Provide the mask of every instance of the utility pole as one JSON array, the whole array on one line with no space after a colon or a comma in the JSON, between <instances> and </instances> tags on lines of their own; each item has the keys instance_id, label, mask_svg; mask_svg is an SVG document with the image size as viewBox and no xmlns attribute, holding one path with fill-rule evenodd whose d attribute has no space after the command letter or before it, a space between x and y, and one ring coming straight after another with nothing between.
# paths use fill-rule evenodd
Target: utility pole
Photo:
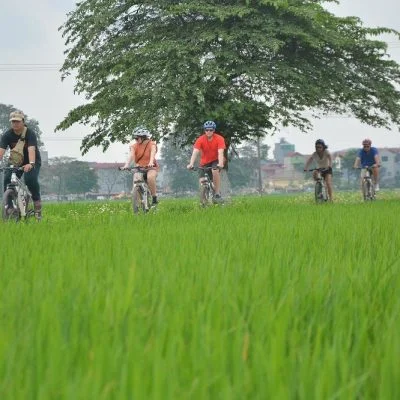
<instances>
[{"instance_id":1,"label":"utility pole","mask_svg":"<svg viewBox=\"0 0 400 400\"><path fill-rule=\"evenodd\" d=\"M257 159L258 177L258 191L260 195L263 193L262 177L261 164L261 143L260 136L258 136L257 139L256 143L257 145Z\"/></svg>"}]
</instances>

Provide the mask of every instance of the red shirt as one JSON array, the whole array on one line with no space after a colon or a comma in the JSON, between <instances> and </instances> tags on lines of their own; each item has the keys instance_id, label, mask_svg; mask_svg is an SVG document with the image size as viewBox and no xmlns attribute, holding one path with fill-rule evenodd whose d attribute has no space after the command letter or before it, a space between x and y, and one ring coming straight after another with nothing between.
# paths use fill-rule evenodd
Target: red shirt
<instances>
[{"instance_id":1,"label":"red shirt","mask_svg":"<svg viewBox=\"0 0 400 400\"><path fill-rule=\"evenodd\" d=\"M201 154L200 164L201 166L218 160L218 150L226 148L224 139L220 134L214 133L211 140L208 139L205 133L197 139L194 145L194 148L200 150Z\"/></svg>"}]
</instances>

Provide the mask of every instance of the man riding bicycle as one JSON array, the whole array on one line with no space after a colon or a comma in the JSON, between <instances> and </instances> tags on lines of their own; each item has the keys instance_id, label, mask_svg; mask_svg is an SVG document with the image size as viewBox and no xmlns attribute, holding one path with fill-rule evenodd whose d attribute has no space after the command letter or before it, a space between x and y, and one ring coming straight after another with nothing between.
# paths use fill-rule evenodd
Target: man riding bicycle
<instances>
[{"instance_id":1,"label":"man riding bicycle","mask_svg":"<svg viewBox=\"0 0 400 400\"><path fill-rule=\"evenodd\" d=\"M135 141L129 145L130 150L128 159L125 164L121 169L128 169L131 163L132 163L136 166L144 168L151 168L145 173L147 181L152 197L152 204L154 205L158 204L156 186L156 178L158 173L159 167L155 158L157 150L156 142L151 140L151 132L144 127L136 127L133 132L133 137Z\"/></svg>"},{"instance_id":2,"label":"man riding bicycle","mask_svg":"<svg viewBox=\"0 0 400 400\"><path fill-rule=\"evenodd\" d=\"M314 162L317 166L318 169L322 169L320 172L323 179L324 179L328 193L329 200L333 202L333 195L332 172L332 160L330 152L327 149L328 147L322 139L318 139L315 143L315 151L309 158L306 163L304 167L304 171L307 171L311 163ZM314 169L313 176L314 180L317 180L318 175L318 171Z\"/></svg>"},{"instance_id":3,"label":"man riding bicycle","mask_svg":"<svg viewBox=\"0 0 400 400\"><path fill-rule=\"evenodd\" d=\"M14 166L21 166L23 170L16 172L19 179L24 174L24 179L33 199L34 205L35 216L37 220L41 220L42 216L41 211L41 201L40 188L38 179L41 163L41 158L36 135L34 131L25 125L25 116L22 111L15 111L10 114L9 120L12 128L3 133L0 140L0 161L2 160L7 148L13 149L18 147L21 142L23 147L21 158L21 164L15 164ZM4 191L11 180L11 171L4 173Z\"/></svg>"},{"instance_id":4,"label":"man riding bicycle","mask_svg":"<svg viewBox=\"0 0 400 400\"><path fill-rule=\"evenodd\" d=\"M203 126L204 132L195 142L191 158L189 163L187 166L188 169L193 169L196 160L199 154L201 155L200 162L200 166L203 168L212 168L211 173L202 169L199 170L199 180L200 186L205 179L205 173L208 173L211 180L213 181L215 193L214 198L216 202L221 201L221 194L220 190L221 184L220 171L224 166L224 151L226 147L224 138L215 132L216 128L216 125L214 121L206 121Z\"/></svg>"},{"instance_id":5,"label":"man riding bicycle","mask_svg":"<svg viewBox=\"0 0 400 400\"><path fill-rule=\"evenodd\" d=\"M361 172L361 186L365 173L365 167L370 167L372 170L373 177L375 189L375 193L379 191L379 171L380 159L378 149L374 147L371 147L372 143L371 139L367 138L362 141L362 149L360 149L354 163L354 168L362 167Z\"/></svg>"}]
</instances>

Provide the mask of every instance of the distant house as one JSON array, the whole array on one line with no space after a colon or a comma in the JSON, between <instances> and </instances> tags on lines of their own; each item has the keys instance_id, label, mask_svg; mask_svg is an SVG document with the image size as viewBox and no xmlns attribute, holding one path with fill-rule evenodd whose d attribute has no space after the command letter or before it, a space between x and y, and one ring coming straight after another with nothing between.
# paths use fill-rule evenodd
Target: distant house
<instances>
[{"instance_id":1,"label":"distant house","mask_svg":"<svg viewBox=\"0 0 400 400\"><path fill-rule=\"evenodd\" d=\"M381 174L380 172L381 177L380 179L382 183L386 183L389 185L395 185L400 183L400 148L378 148L379 152L381 161Z\"/></svg>"}]
</instances>

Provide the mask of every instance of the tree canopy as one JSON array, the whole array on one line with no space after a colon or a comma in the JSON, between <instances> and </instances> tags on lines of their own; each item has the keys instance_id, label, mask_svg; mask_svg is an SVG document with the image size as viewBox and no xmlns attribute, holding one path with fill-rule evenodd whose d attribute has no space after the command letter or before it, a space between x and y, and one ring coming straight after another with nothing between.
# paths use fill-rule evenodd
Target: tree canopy
<instances>
[{"instance_id":1,"label":"tree canopy","mask_svg":"<svg viewBox=\"0 0 400 400\"><path fill-rule=\"evenodd\" d=\"M282 126L292 125L304 131L311 128L311 118L326 113L345 113L373 126L389 128L400 123L400 66L388 56L386 43L377 39L384 33L399 34L391 29L365 27L358 17L337 17L323 7L324 0L190 0L186 1L162 0L153 1L85 0L78 3L61 28L66 42L66 57L62 69L63 78L73 73L76 77L75 92L86 95L87 103L72 110L56 129L63 130L78 122L91 125L93 131L83 139L81 150L85 153L91 146L102 146L105 150L111 142L125 141L135 126L144 124L160 136L178 136L183 143L190 143L198 133L204 120L215 119L219 130L235 144Z\"/></svg>"}]
</instances>

